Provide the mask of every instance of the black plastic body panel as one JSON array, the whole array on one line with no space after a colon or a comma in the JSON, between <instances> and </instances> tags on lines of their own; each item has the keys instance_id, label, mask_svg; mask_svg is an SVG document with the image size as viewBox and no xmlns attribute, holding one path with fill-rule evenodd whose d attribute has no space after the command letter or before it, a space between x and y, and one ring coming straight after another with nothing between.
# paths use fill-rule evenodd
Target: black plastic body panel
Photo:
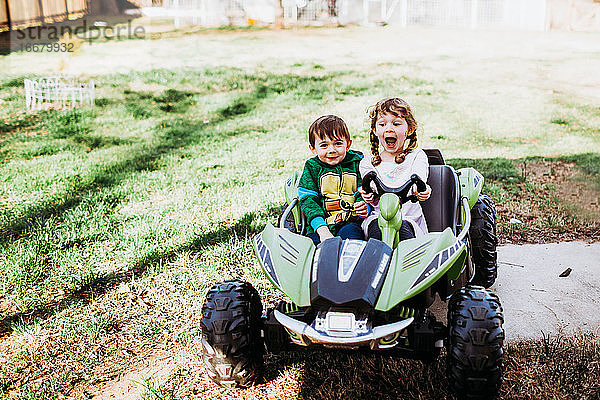
<instances>
[{"instance_id":1,"label":"black plastic body panel","mask_svg":"<svg viewBox=\"0 0 600 400\"><path fill-rule=\"evenodd\" d=\"M445 162L443 157L439 149L423 149L427 156L429 165L445 165Z\"/></svg>"},{"instance_id":2,"label":"black plastic body panel","mask_svg":"<svg viewBox=\"0 0 600 400\"><path fill-rule=\"evenodd\" d=\"M340 257L344 243L338 236L325 241L319 245L320 252L318 261L316 265L317 271L316 281L311 278L310 290L311 294L311 305L318 308L327 308L333 306L345 306L367 311L374 308L388 271L392 253L392 249L380 240L370 239L366 244L348 280L340 279L339 274ZM382 265L382 260L387 256L387 260ZM378 273L382 276L375 282Z\"/></svg>"},{"instance_id":3,"label":"black plastic body panel","mask_svg":"<svg viewBox=\"0 0 600 400\"><path fill-rule=\"evenodd\" d=\"M461 273L457 279L453 281L448 279L447 275L441 278L433 285L434 291L438 292L441 299L446 301L453 294L458 290L465 286L472 279L474 272L474 267L473 267L470 253L471 251L469 248L465 259L465 264Z\"/></svg>"}]
</instances>

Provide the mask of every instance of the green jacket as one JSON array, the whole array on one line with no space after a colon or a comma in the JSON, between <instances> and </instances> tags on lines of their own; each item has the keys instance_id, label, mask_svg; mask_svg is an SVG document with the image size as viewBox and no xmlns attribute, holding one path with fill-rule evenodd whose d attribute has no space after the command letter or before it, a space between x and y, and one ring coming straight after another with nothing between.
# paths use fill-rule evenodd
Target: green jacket
<instances>
[{"instance_id":1,"label":"green jacket","mask_svg":"<svg viewBox=\"0 0 600 400\"><path fill-rule=\"evenodd\" d=\"M299 182L298 191L300 206L307 220L307 233L311 233L323 225L327 225L332 233L336 235L339 228L349 221L360 221L353 207L354 203L363 200L358 190L361 184L361 179L359 169L359 162L363 158L363 154L357 151L349 150L343 161L339 165L332 166L325 164L316 157L307 160Z\"/></svg>"}]
</instances>

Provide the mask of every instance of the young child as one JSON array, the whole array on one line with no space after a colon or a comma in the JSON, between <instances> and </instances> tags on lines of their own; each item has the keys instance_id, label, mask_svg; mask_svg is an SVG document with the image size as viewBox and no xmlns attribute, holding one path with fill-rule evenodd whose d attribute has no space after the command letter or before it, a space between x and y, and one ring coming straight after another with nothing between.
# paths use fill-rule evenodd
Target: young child
<instances>
[{"instance_id":1,"label":"young child","mask_svg":"<svg viewBox=\"0 0 600 400\"><path fill-rule=\"evenodd\" d=\"M376 171L377 175L386 186L396 188L401 186L409 180L412 174L416 174L426 183L429 169L427 156L422 149L417 149L417 123L410 107L405 101L399 98L388 98L380 101L372 107L369 113L371 127L370 138L372 155L363 159L360 163L360 172L362 177L371 171ZM400 240L417 237L427 232L427 226L420 203L408 202L402 205L403 222L400 231ZM374 210L363 222L362 226L368 238L373 238L381 240L382 235L377 220L380 211L373 193L366 194L361 188L360 192L365 201L375 206ZM428 185L427 190L423 192L415 192L416 197L421 201L427 200L432 192Z\"/></svg>"},{"instance_id":2,"label":"young child","mask_svg":"<svg viewBox=\"0 0 600 400\"><path fill-rule=\"evenodd\" d=\"M362 199L358 189L361 183L359 168L359 164L363 157L362 153L355 151L349 150L352 142L346 125L342 119L333 115L325 115L314 121L309 129L309 149L316 156L306 161L303 173L300 179L298 190L300 206L307 220L307 234L313 241L315 245L335 235L345 239L363 239L363 232L359 222L368 215L368 206Z\"/></svg>"}]
</instances>

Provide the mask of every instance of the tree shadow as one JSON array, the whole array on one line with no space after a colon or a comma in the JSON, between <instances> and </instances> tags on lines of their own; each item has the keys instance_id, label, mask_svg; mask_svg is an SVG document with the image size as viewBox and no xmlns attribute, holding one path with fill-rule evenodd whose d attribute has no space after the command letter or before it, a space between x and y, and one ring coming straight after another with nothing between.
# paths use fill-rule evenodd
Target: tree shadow
<instances>
[{"instance_id":1,"label":"tree shadow","mask_svg":"<svg viewBox=\"0 0 600 400\"><path fill-rule=\"evenodd\" d=\"M19 118L8 120L0 121L0 163L4 161L4 157L2 153L2 148L10 143L7 137L10 137L11 133L19 131L28 131L32 128L36 126L40 121L40 114L34 114Z\"/></svg>"},{"instance_id":2,"label":"tree shadow","mask_svg":"<svg viewBox=\"0 0 600 400\"><path fill-rule=\"evenodd\" d=\"M159 123L156 129L160 132L149 145L144 144L139 146L137 152L122 160L98 166L87 176L83 177L76 175L68 182L67 187L62 194L42 204L33 205L21 216L9 219L4 225L0 226L0 244L19 238L29 230L36 226L43 226L43 221L50 217L60 217L66 212L78 206L84 198L102 189L116 186L132 174L141 171L153 171L160 168L159 160L163 157L178 149L209 139L214 140L236 136L243 132L235 130L217 133L213 130L219 121L214 121L207 123L179 118L165 121ZM112 207L116 206L118 202L113 202Z\"/></svg>"},{"instance_id":3,"label":"tree shadow","mask_svg":"<svg viewBox=\"0 0 600 400\"><path fill-rule=\"evenodd\" d=\"M168 262L184 251L193 251L198 252L208 247L227 242L233 237L243 237L255 235L265 227L263 221L276 215L280 208L280 204L271 204L264 210L245 213L241 218L231 225L225 225L204 233L198 234L186 243L171 249L156 250L146 254L134 262L127 270L109 273L95 277L81 287L67 294L60 299L53 302L44 304L32 309L6 316L0 319L0 337L12 333L14 323L25 323L39 319L44 319L68 306L74 302L88 304L123 282L130 281L133 277L142 275L149 267L160 262Z\"/></svg>"},{"instance_id":4,"label":"tree shadow","mask_svg":"<svg viewBox=\"0 0 600 400\"><path fill-rule=\"evenodd\" d=\"M88 176L83 178L78 175L71 179L62 195L49 200L44 204L32 205L24 215L10 219L4 226L0 225L0 244L18 238L27 230L51 216L59 217L69 210L80 204L83 198L101 189L115 186L132 173L143 171L152 171L160 168L158 160L175 150L207 140L213 141L233 137L243 133L243 129L234 129L222 132L214 129L225 120L233 120L241 117L256 108L260 102L266 98L269 92L264 86L260 85L250 94L243 94L232 100L231 104L218 111L222 119L213 118L208 122L191 120L182 117L174 119L169 119L159 122L155 128L159 132L149 146L145 144L138 147L138 152L123 160L99 166ZM185 102L191 93L174 90L168 90L161 94L167 104ZM22 77L8 83L18 82L22 82ZM19 124L26 124L21 120Z\"/></svg>"}]
</instances>

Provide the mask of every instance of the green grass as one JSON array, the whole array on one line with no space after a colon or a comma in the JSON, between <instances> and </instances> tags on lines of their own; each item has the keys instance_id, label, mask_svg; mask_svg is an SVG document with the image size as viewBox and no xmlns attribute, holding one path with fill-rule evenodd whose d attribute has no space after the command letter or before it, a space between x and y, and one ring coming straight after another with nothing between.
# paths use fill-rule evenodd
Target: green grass
<instances>
[{"instance_id":1,"label":"green grass","mask_svg":"<svg viewBox=\"0 0 600 400\"><path fill-rule=\"evenodd\" d=\"M450 159L446 162L456 169L468 167L472 167L479 171L485 178L487 180L500 182L508 184L513 183L523 182L525 178L522 171L518 171L515 165L515 161L503 158L493 158L491 159Z\"/></svg>"},{"instance_id":2,"label":"green grass","mask_svg":"<svg viewBox=\"0 0 600 400\"><path fill-rule=\"evenodd\" d=\"M55 55L14 54L0 60L7 65L0 78L0 335L14 346L1 349L0 393L11 398L56 398L119 376L138 357L150 356L159 344L192 348L199 335L200 310L206 290L216 281L231 278L247 279L257 286L267 306L282 298L261 274L252 250L252 237L276 217L283 200L282 181L308 159L307 127L320 114L335 113L347 120L357 150L369 150L365 108L381 98L394 93L406 97L418 116L420 146L441 148L453 167L474 166L486 176L486 192L502 205L524 192L530 197L499 210L503 235L526 234L545 227L563 231L573 222L558 200L530 181L521 166L534 156L577 163L584 177L599 182L598 108L568 94L550 93L516 82L506 89L473 77L490 67L490 61L467 53L462 72L438 54L407 51L403 59L376 56L377 44L392 31L366 31L365 41L374 45L357 53L349 46L362 31L325 29L283 33L281 42L273 42L272 31L251 29L231 32L207 31L174 35L166 40L86 44L80 53L65 62L92 68L98 55L132 53L138 65L144 65L144 46L154 46L165 61L186 57L189 63L157 69L135 68L125 74L120 67L92 72L96 85L95 107L64 111L49 110L29 114L24 111L23 78L48 74L47 66L57 61ZM517 227L507 224L513 206L559 211ZM168 398L179 389L146 380L146 398ZM305 382L311 391L312 368L321 368L324 361L318 357L296 359L305 366ZM534 99L530 104L498 102L511 90ZM439 37L439 33L402 31L407 36ZM211 54L211 64L197 62L197 54ZM250 53L253 58L238 61L229 55ZM281 56L296 45L299 56ZM186 40L196 33L203 39L191 44ZM346 49L341 51L320 44L330 42ZM390 391L397 381L389 381L381 389ZM31 67L28 76L20 75L24 64ZM503 75L511 72L493 62ZM459 53L449 61L463 60ZM499 114L513 117L498 121Z\"/></svg>"}]
</instances>

